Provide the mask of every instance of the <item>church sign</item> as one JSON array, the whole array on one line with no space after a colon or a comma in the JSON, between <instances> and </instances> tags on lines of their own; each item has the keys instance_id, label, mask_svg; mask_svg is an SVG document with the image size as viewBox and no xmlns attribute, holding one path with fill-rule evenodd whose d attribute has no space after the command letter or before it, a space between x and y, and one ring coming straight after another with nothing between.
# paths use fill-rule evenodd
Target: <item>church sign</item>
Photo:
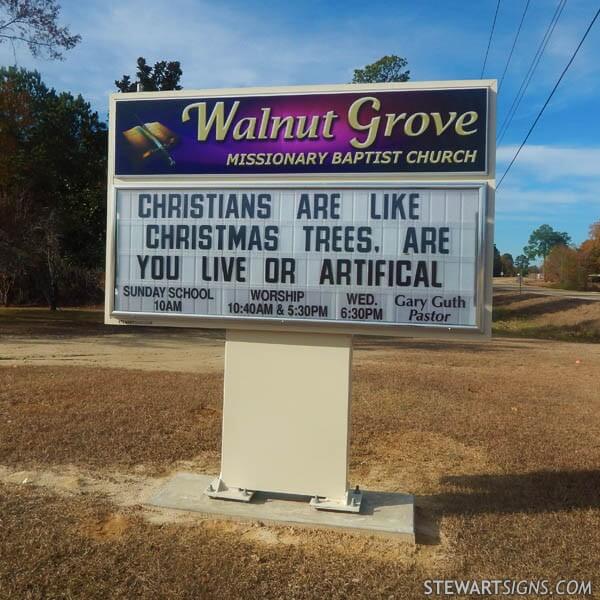
<instances>
[{"instance_id":1,"label":"church sign","mask_svg":"<svg viewBox=\"0 0 600 600\"><path fill-rule=\"evenodd\" d=\"M111 104L109 195L109 239L107 255L107 322L257 328L402 335L490 335L489 302L494 163L491 126L495 94L489 81L471 84L430 85L347 86L254 91L173 92L112 95Z\"/></svg>"},{"instance_id":2,"label":"church sign","mask_svg":"<svg viewBox=\"0 0 600 600\"><path fill-rule=\"evenodd\" d=\"M489 90L485 87L455 89L374 89L362 92L350 91L312 93L264 94L205 96L181 95L130 99L124 94L115 105L115 172L116 176L145 175L287 174L406 173L487 173L489 156L487 151Z\"/></svg>"}]
</instances>

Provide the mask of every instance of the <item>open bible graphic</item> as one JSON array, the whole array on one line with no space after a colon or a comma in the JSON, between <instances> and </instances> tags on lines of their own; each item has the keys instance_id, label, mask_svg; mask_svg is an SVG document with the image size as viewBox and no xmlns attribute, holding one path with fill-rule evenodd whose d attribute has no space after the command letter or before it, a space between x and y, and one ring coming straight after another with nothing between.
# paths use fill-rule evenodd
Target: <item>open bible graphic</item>
<instances>
[{"instance_id":1,"label":"open bible graphic","mask_svg":"<svg viewBox=\"0 0 600 600\"><path fill-rule=\"evenodd\" d=\"M170 166L174 166L175 162L169 153L169 149L177 143L179 137L160 122L150 122L136 126L123 132L124 136L129 143L137 158L143 160L148 158L158 153L164 157Z\"/></svg>"}]
</instances>

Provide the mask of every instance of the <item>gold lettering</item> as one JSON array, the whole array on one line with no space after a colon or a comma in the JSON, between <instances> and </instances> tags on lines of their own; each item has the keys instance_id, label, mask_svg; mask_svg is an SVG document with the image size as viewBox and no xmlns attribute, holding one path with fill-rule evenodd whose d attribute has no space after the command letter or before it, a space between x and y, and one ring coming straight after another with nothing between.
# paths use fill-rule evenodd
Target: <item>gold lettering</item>
<instances>
[{"instance_id":1,"label":"gold lettering","mask_svg":"<svg viewBox=\"0 0 600 600\"><path fill-rule=\"evenodd\" d=\"M272 127L270 137L270 139L277 139L280 130L285 127L284 139L293 139L294 117L290 116L282 117L278 116L274 116L272 119Z\"/></svg>"},{"instance_id":2,"label":"gold lettering","mask_svg":"<svg viewBox=\"0 0 600 600\"><path fill-rule=\"evenodd\" d=\"M367 131L367 137L362 142L355 137L350 140L350 144L354 147L360 149L367 148L373 144L376 138L381 117L380 116L374 117L367 123L364 124L359 121L358 117L360 110L364 104L369 103L374 110L378 111L381 106L380 100L374 97L367 96L360 98L353 102L348 111L348 124L356 131Z\"/></svg>"},{"instance_id":3,"label":"gold lettering","mask_svg":"<svg viewBox=\"0 0 600 600\"><path fill-rule=\"evenodd\" d=\"M215 134L215 139L222 142L225 138L238 110L240 102L236 100L225 119L225 107L224 102L217 102L214 107L209 118L207 120L207 109L206 102L200 102L191 104L185 107L182 113L182 122L187 122L190 118L190 110L198 109L198 131L197 135L198 141L205 141L214 125L216 129Z\"/></svg>"},{"instance_id":4,"label":"gold lettering","mask_svg":"<svg viewBox=\"0 0 600 600\"><path fill-rule=\"evenodd\" d=\"M246 117L241 119L234 125L232 137L236 140L240 140L243 139L252 140L256 139L255 135L256 121L256 117Z\"/></svg>"},{"instance_id":5,"label":"gold lettering","mask_svg":"<svg viewBox=\"0 0 600 600\"><path fill-rule=\"evenodd\" d=\"M267 130L271 112L270 106L265 108L261 108L262 115L258 135L258 139L267 139Z\"/></svg>"},{"instance_id":6,"label":"gold lettering","mask_svg":"<svg viewBox=\"0 0 600 600\"><path fill-rule=\"evenodd\" d=\"M433 119L435 125L436 133L439 137L453 122L456 118L457 114L455 111L450 111L448 121L444 124L440 112L432 112L431 115Z\"/></svg>"},{"instance_id":7,"label":"gold lettering","mask_svg":"<svg viewBox=\"0 0 600 600\"><path fill-rule=\"evenodd\" d=\"M307 116L302 115L297 118L298 123L296 131L296 135L297 139L303 139L307 137L310 139L318 139L318 133L317 133L319 122L320 117L316 115L311 118L310 126L306 129Z\"/></svg>"},{"instance_id":8,"label":"gold lettering","mask_svg":"<svg viewBox=\"0 0 600 600\"><path fill-rule=\"evenodd\" d=\"M422 112L418 112L412 114L406 121L404 129L406 135L413 137L418 136L425 132L428 127L430 122L430 118L428 114ZM419 129L415 131L413 128L413 124L417 118L421 118L421 125Z\"/></svg>"},{"instance_id":9,"label":"gold lettering","mask_svg":"<svg viewBox=\"0 0 600 600\"><path fill-rule=\"evenodd\" d=\"M460 115L456 122L455 126L455 130L458 135L465 136L471 135L477 132L477 128L471 130L467 130L466 127L474 124L478 119L478 113L475 111L469 111Z\"/></svg>"},{"instance_id":10,"label":"gold lettering","mask_svg":"<svg viewBox=\"0 0 600 600\"><path fill-rule=\"evenodd\" d=\"M477 156L477 150L468 150L470 151L465 151L465 158L464 162L469 162L473 163L476 162Z\"/></svg>"},{"instance_id":11,"label":"gold lettering","mask_svg":"<svg viewBox=\"0 0 600 600\"><path fill-rule=\"evenodd\" d=\"M332 132L333 122L334 119L338 118L338 115L334 111L330 110L325 114L322 135L323 138L330 139L334 137Z\"/></svg>"},{"instance_id":12,"label":"gold lettering","mask_svg":"<svg viewBox=\"0 0 600 600\"><path fill-rule=\"evenodd\" d=\"M393 113L386 114L387 119L384 134L386 137L391 135L396 124L401 120L406 118L406 113L401 113L397 115Z\"/></svg>"},{"instance_id":13,"label":"gold lettering","mask_svg":"<svg viewBox=\"0 0 600 600\"><path fill-rule=\"evenodd\" d=\"M449 150L444 150L443 153L441 162L444 163L448 162L451 163L453 162L453 151Z\"/></svg>"}]
</instances>

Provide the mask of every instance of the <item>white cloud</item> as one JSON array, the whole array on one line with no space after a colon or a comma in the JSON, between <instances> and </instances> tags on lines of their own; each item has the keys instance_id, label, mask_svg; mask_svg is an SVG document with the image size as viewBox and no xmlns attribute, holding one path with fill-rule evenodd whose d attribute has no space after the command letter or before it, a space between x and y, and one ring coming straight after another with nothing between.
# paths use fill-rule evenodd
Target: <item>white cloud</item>
<instances>
[{"instance_id":1,"label":"white cloud","mask_svg":"<svg viewBox=\"0 0 600 600\"><path fill-rule=\"evenodd\" d=\"M577 191L570 188L556 189L546 189L531 185L528 186L526 181L521 180L511 186L499 189L498 196L499 201L496 208L498 212L524 212L534 210L549 212L565 207L583 203L592 203L597 202L600 206L600 199L593 188L584 188Z\"/></svg>"},{"instance_id":2,"label":"white cloud","mask_svg":"<svg viewBox=\"0 0 600 600\"><path fill-rule=\"evenodd\" d=\"M556 147L544 145L531 145L524 148L497 193L496 212L506 221L529 220L533 221L553 218L566 222L589 215L590 222L598 218L600 211L600 147ZM498 172L500 177L517 149L517 146L502 146L497 150Z\"/></svg>"},{"instance_id":3,"label":"white cloud","mask_svg":"<svg viewBox=\"0 0 600 600\"><path fill-rule=\"evenodd\" d=\"M539 180L544 181L564 180L566 178L600 178L600 147L567 147L543 145L526 145L519 155L513 169L518 168L520 172L525 172ZM507 145L497 148L497 162L505 167L515 154L519 146L514 145ZM502 167L498 170L502 173Z\"/></svg>"},{"instance_id":4,"label":"white cloud","mask_svg":"<svg viewBox=\"0 0 600 600\"><path fill-rule=\"evenodd\" d=\"M63 21L70 23L72 31L82 34L82 44L66 54L66 61L61 63L32 60L24 47L19 50L19 64L40 69L44 79L57 88L80 92L104 114L107 104L107 94L114 90L113 81L125 73L134 74L136 57L145 56L150 63L160 59L181 60L184 87L194 88L348 82L353 70L389 53L406 55L413 76L420 79L465 78L464 63L472 60L462 44L450 43L459 37L470 44L483 45L485 34L476 29L466 30L459 23L425 21L412 11L397 11L387 19L381 19L377 12L325 5L319 2L268 4L217 3L204 0L179 0L167 3L161 0L95 1L63 0ZM0 45L0 63L13 63L12 53L7 45Z\"/></svg>"},{"instance_id":5,"label":"white cloud","mask_svg":"<svg viewBox=\"0 0 600 600\"><path fill-rule=\"evenodd\" d=\"M70 6L72 30L82 34L82 43L66 55L67 61L60 63L33 60L22 47L19 52L19 63L27 68L36 67L56 86L84 93L85 97L107 104L106 94L114 90L113 81L125 73L134 74L136 57L143 56L151 63L160 59L181 60L184 86L194 88L223 87L320 82L345 82L351 77L351 65L360 66L369 44L356 44L356 37L337 30L321 33L317 20L311 28L302 30L279 20L275 11L267 22L251 10L229 8L223 4L185 0L173 4L155 0L131 0L127 2L85 3L85 8ZM6 44L0 47L0 62L13 63L12 53Z\"/></svg>"}]
</instances>

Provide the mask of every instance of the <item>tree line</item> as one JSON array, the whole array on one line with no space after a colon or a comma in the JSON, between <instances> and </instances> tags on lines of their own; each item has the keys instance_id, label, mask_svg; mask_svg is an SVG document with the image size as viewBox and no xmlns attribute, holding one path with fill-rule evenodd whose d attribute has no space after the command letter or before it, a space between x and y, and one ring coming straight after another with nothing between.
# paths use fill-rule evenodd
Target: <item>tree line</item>
<instances>
[{"instance_id":1,"label":"tree line","mask_svg":"<svg viewBox=\"0 0 600 600\"><path fill-rule=\"evenodd\" d=\"M501 254L494 244L494 276L512 276L543 272L544 280L564 289L585 290L597 287L600 282L600 220L590 225L588 239L578 246L572 243L571 237L568 233L556 231L548 224L541 225L532 232L522 254L513 259L510 253ZM541 260L541 268L534 263Z\"/></svg>"},{"instance_id":2,"label":"tree line","mask_svg":"<svg viewBox=\"0 0 600 600\"><path fill-rule=\"evenodd\" d=\"M4 66L0 70L0 299L2 303L46 303L55 310L62 295L75 301L97 301L100 297L100 266L103 260L105 217L107 127L82 97L48 88L42 81L38 72Z\"/></svg>"},{"instance_id":3,"label":"tree line","mask_svg":"<svg viewBox=\"0 0 600 600\"><path fill-rule=\"evenodd\" d=\"M102 302L103 293L107 149L107 126L82 96L54 90L45 85L38 72L14 67L0 67L0 304L45 304L54 310L60 303L79 304ZM522 253L515 258L509 253L501 254L494 245L494 275L511 276L539 271L536 261L541 260L545 280L572 289L587 289L600 279L600 225L599 221L590 226L589 238L579 246L572 245L570 236L545 224L533 231ZM10 43L16 56L16 47L23 44L35 56L58 60L82 41L81 37L59 23L60 6L56 0L12 0L0 3L0 43ZM178 61L158 61L152 66L141 56L137 61L135 77L124 75L113 83L119 92L181 90L182 68ZM386 56L353 72L352 83L408 81L411 76L406 59L395 55Z\"/></svg>"},{"instance_id":4,"label":"tree line","mask_svg":"<svg viewBox=\"0 0 600 600\"><path fill-rule=\"evenodd\" d=\"M83 97L57 91L45 85L38 72L14 67L0 67L0 304L47 304L53 311L60 305L102 303L104 275L107 133L106 124ZM573 289L589 289L600 274L600 221L591 226L589 239L577 247L566 232L558 232L548 225L542 225L533 231L522 253L515 258L509 253L501 254L494 245L494 276L511 276L539 271L536 261L541 260L545 279L562 287ZM114 84L124 94L141 88L147 91L181 89L182 68L178 61L158 61L152 66L141 56L137 61L135 77L124 75ZM354 71L353 83L409 80L405 59L397 56L386 56L370 65Z\"/></svg>"},{"instance_id":5,"label":"tree line","mask_svg":"<svg viewBox=\"0 0 600 600\"><path fill-rule=\"evenodd\" d=\"M45 304L53 310L62 305L77 305L101 303L103 298L106 213L107 125L82 96L56 90L46 86L38 72L14 67L0 67L0 304ZM33 53L45 52L48 58L62 58L62 51L72 48L81 39L58 25L57 4L52 0L18 0L5 6L0 3L0 43L12 35L17 39L23 38ZM179 61L158 61L152 66L141 56L137 61L135 76L125 75L114 82L117 90L126 93L139 90L158 91L181 89L182 70ZM353 83L409 80L406 59L391 55L354 72ZM23 30L2 25L13 21L23 23Z\"/></svg>"},{"instance_id":6,"label":"tree line","mask_svg":"<svg viewBox=\"0 0 600 600\"><path fill-rule=\"evenodd\" d=\"M555 284L564 289L581 290L595 289L599 287L600 281L600 220L590 225L588 238L579 246L567 244L557 244L550 249L544 259L544 274L545 280Z\"/></svg>"}]
</instances>

